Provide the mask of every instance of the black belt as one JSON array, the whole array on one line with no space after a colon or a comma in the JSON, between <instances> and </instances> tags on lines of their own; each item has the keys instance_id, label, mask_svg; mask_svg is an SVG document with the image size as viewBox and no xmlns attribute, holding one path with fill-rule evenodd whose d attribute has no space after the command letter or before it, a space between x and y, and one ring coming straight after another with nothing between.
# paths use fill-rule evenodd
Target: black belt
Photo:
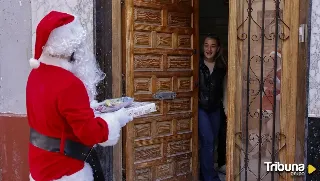
<instances>
[{"instance_id":1,"label":"black belt","mask_svg":"<svg viewBox=\"0 0 320 181\"><path fill-rule=\"evenodd\" d=\"M63 153L64 151L64 155L75 159L89 163L93 170L94 180L97 181L104 181L104 176L100 162L97 154L94 148L86 146L80 143L70 140L65 140L64 148ZM31 128L30 129L30 143L36 147L51 152L60 152L60 149L61 139L57 138L53 138L42 134Z\"/></svg>"}]
</instances>

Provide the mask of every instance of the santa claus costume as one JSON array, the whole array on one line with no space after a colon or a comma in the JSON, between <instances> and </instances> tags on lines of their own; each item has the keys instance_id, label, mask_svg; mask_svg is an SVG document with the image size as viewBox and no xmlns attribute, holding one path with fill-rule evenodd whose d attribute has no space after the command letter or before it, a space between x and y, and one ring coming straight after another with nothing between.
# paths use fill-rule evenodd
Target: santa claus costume
<instances>
[{"instance_id":1,"label":"santa claus costume","mask_svg":"<svg viewBox=\"0 0 320 181\"><path fill-rule=\"evenodd\" d=\"M263 101L262 106L263 110L267 112L267 114L271 114L273 109L274 101L274 87L276 87L276 101L279 101L280 99L280 95L281 83L280 85L281 79L281 53L279 50L277 53L277 61L276 80L276 86L274 86L273 77L274 77L274 73L273 71L268 74L266 79L267 79L264 83L264 90L265 94L263 96ZM271 52L269 56L275 59L275 51Z\"/></svg>"},{"instance_id":2,"label":"santa claus costume","mask_svg":"<svg viewBox=\"0 0 320 181\"><path fill-rule=\"evenodd\" d=\"M99 68L93 54L86 45L86 32L81 25L77 17L66 13L52 11L43 18L37 26L34 58L30 59L30 64L33 69L29 74L26 90L26 101L28 121L30 126L29 161L30 173L30 180L39 181L82 181L105 180L101 178L94 177L95 169L87 163L94 159L90 153L92 147L97 144L104 146L111 146L116 144L120 135L120 128L133 119L122 110L112 113L102 114L96 117L90 105L90 101L93 101L96 94L96 84L104 78L104 74Z\"/></svg>"},{"instance_id":3,"label":"santa claus costume","mask_svg":"<svg viewBox=\"0 0 320 181\"><path fill-rule=\"evenodd\" d=\"M273 125L273 114L275 114L275 132L278 133L280 130L279 124L280 120L280 105L281 77L281 52L279 51L278 50L277 55L274 51L269 54L269 55L274 61L274 63L278 63L277 64L276 75L275 80L276 78L276 85L274 85L274 71L271 71L266 77L267 80L264 83L264 94L262 99L262 103L263 117L265 121L263 124L262 129L263 134L267 135L269 140L270 141L266 141L265 150L265 155L267 155L271 156L272 145ZM274 101L274 92L275 90L276 102L274 102ZM278 62L275 62L275 56L277 56L277 61ZM275 108L275 113L273 111L274 106Z\"/></svg>"}]
</instances>

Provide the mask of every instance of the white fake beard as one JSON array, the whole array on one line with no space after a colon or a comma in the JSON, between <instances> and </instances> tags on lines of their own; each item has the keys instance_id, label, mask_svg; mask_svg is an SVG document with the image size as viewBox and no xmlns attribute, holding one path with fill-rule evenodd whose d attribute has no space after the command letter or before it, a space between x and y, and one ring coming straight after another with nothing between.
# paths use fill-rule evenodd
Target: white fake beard
<instances>
[{"instance_id":1,"label":"white fake beard","mask_svg":"<svg viewBox=\"0 0 320 181\"><path fill-rule=\"evenodd\" d=\"M89 98L90 102L94 100L97 94L97 86L99 82L105 78L105 73L102 72L93 54L89 49L88 47L83 44L79 49L78 48L74 54L74 57L75 61L71 63L70 71L83 82L86 88Z\"/></svg>"}]
</instances>

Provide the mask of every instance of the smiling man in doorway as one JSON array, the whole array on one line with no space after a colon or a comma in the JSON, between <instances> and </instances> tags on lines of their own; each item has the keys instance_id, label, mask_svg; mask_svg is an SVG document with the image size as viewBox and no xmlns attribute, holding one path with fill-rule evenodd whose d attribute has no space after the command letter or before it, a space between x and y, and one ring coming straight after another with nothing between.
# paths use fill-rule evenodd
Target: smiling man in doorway
<instances>
[{"instance_id":1,"label":"smiling man in doorway","mask_svg":"<svg viewBox=\"0 0 320 181\"><path fill-rule=\"evenodd\" d=\"M222 50L220 40L217 36L213 35L209 35L205 38L203 46L204 56L200 61L199 80L199 107L198 124L200 144L200 172L202 181L220 181L219 177L217 173L214 168L214 148L215 144L219 131L221 119L221 114L223 95L224 80L226 73L227 66L222 54Z\"/></svg>"}]
</instances>

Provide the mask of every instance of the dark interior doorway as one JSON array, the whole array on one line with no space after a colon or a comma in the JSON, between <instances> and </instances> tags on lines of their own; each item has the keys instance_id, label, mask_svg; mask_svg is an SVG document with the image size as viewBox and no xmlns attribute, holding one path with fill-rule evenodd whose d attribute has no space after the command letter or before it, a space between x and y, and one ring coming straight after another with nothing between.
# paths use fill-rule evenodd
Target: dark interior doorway
<instances>
[{"instance_id":1,"label":"dark interior doorway","mask_svg":"<svg viewBox=\"0 0 320 181\"><path fill-rule=\"evenodd\" d=\"M203 42L206 35L210 33L213 33L219 36L221 40L223 46L224 52L225 57L227 58L228 52L228 25L229 9L229 5L227 1L228 0L218 0L214 1L210 0L200 0L199 3L199 29L200 37L199 35L200 47Z\"/></svg>"},{"instance_id":2,"label":"dark interior doorway","mask_svg":"<svg viewBox=\"0 0 320 181\"><path fill-rule=\"evenodd\" d=\"M209 0L199 0L199 34L200 56L203 52L203 44L205 37L209 34L213 34L217 35L220 39L222 46L224 57L226 61L228 57L228 34L229 12L229 7L228 0L219 0L215 1ZM219 135L217 139L216 147L215 151L214 162L216 170L219 174L221 181L225 181L225 175L226 153L226 126L227 128L225 113L222 109L221 116L221 121Z\"/></svg>"}]
</instances>

